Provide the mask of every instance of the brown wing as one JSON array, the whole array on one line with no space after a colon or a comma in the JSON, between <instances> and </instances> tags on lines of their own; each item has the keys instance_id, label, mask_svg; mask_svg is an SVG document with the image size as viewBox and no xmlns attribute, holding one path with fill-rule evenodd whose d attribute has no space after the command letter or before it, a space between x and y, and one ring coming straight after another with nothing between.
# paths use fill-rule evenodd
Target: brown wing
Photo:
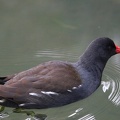
<instances>
[{"instance_id":1,"label":"brown wing","mask_svg":"<svg viewBox=\"0 0 120 120\"><path fill-rule=\"evenodd\" d=\"M0 96L7 98L16 98L19 96L27 94L31 92L35 92L48 91L57 92L61 93L71 89L80 85L81 83L80 77L76 70L75 69L72 65L66 62L55 61L51 61L39 65L33 68L26 71L21 72L15 75L10 79L3 85L0 85Z\"/></svg>"}]
</instances>

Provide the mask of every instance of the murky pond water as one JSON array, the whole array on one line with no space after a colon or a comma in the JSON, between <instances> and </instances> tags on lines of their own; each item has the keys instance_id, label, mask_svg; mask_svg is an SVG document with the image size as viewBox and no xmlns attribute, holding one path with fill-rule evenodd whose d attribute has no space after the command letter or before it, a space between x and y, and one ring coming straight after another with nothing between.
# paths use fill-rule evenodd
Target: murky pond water
<instances>
[{"instance_id":1,"label":"murky pond water","mask_svg":"<svg viewBox=\"0 0 120 120\"><path fill-rule=\"evenodd\" d=\"M40 63L51 60L61 60L74 62L78 60L79 56L83 53L85 49L92 40L99 37L105 36L109 37L114 40L116 44L120 45L120 2L119 0L90 0L92 1L84 0L65 0L67 1L59 0L25 0L27 1L19 0L1 0L0 3L0 74L1 76L18 72L23 70L28 69ZM104 71L101 85L94 94L87 98L81 101L76 102L62 107L46 109L38 110L32 110L36 113L43 113L47 115L47 120L119 120L120 110L120 55L116 55L109 60ZM6 108L4 112L1 114L0 118L6 120L33 120L33 118L28 116L25 114L21 114L13 113L11 108Z\"/></svg>"}]
</instances>

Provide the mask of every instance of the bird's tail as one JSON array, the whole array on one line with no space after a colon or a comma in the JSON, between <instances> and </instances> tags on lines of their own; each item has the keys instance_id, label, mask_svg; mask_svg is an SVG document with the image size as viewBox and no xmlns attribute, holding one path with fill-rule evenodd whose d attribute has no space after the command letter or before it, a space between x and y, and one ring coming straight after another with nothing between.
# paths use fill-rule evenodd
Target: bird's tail
<instances>
[{"instance_id":1,"label":"bird's tail","mask_svg":"<svg viewBox=\"0 0 120 120\"><path fill-rule=\"evenodd\" d=\"M15 98L16 94L16 93L12 91L15 91L16 88L7 86L8 85L0 85L0 105L8 107L18 107L18 104L12 99Z\"/></svg>"},{"instance_id":2,"label":"bird's tail","mask_svg":"<svg viewBox=\"0 0 120 120\"><path fill-rule=\"evenodd\" d=\"M0 77L0 84L3 85L8 81L14 77L15 75L14 73L13 75L3 76L5 77Z\"/></svg>"},{"instance_id":3,"label":"bird's tail","mask_svg":"<svg viewBox=\"0 0 120 120\"><path fill-rule=\"evenodd\" d=\"M0 77L0 84L3 85L5 84L6 80L7 77Z\"/></svg>"}]
</instances>

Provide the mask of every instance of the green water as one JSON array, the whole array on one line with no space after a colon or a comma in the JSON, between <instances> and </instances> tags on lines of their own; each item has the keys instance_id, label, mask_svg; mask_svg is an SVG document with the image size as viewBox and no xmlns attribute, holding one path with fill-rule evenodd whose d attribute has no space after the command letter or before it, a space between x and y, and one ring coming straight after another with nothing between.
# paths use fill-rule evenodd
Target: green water
<instances>
[{"instance_id":1,"label":"green water","mask_svg":"<svg viewBox=\"0 0 120 120\"><path fill-rule=\"evenodd\" d=\"M120 0L56 0L0 0L0 75L3 76L8 74L12 74L20 71L25 70L45 61L54 60L62 60L74 62L74 61L78 60L79 56L83 53L85 49L92 40L99 37L105 36L109 37L115 41L120 46ZM33 110L34 112L39 113L43 113L47 115L47 120L119 120L120 112L120 54L112 58L107 65L103 74L103 81L101 85L96 92L86 99L74 103L69 105L57 108L46 109L42 110ZM18 114L12 113L12 108L6 108L5 111L10 115L2 119L7 120L34 120L25 114Z\"/></svg>"}]
</instances>

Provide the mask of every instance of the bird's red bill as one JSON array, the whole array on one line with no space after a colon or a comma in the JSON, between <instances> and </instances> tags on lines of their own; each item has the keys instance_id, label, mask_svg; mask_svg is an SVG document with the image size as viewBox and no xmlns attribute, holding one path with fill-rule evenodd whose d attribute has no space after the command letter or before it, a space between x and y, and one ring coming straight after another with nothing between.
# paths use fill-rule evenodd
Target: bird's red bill
<instances>
[{"instance_id":1,"label":"bird's red bill","mask_svg":"<svg viewBox=\"0 0 120 120\"><path fill-rule=\"evenodd\" d=\"M120 53L120 47L116 45L116 53Z\"/></svg>"}]
</instances>

